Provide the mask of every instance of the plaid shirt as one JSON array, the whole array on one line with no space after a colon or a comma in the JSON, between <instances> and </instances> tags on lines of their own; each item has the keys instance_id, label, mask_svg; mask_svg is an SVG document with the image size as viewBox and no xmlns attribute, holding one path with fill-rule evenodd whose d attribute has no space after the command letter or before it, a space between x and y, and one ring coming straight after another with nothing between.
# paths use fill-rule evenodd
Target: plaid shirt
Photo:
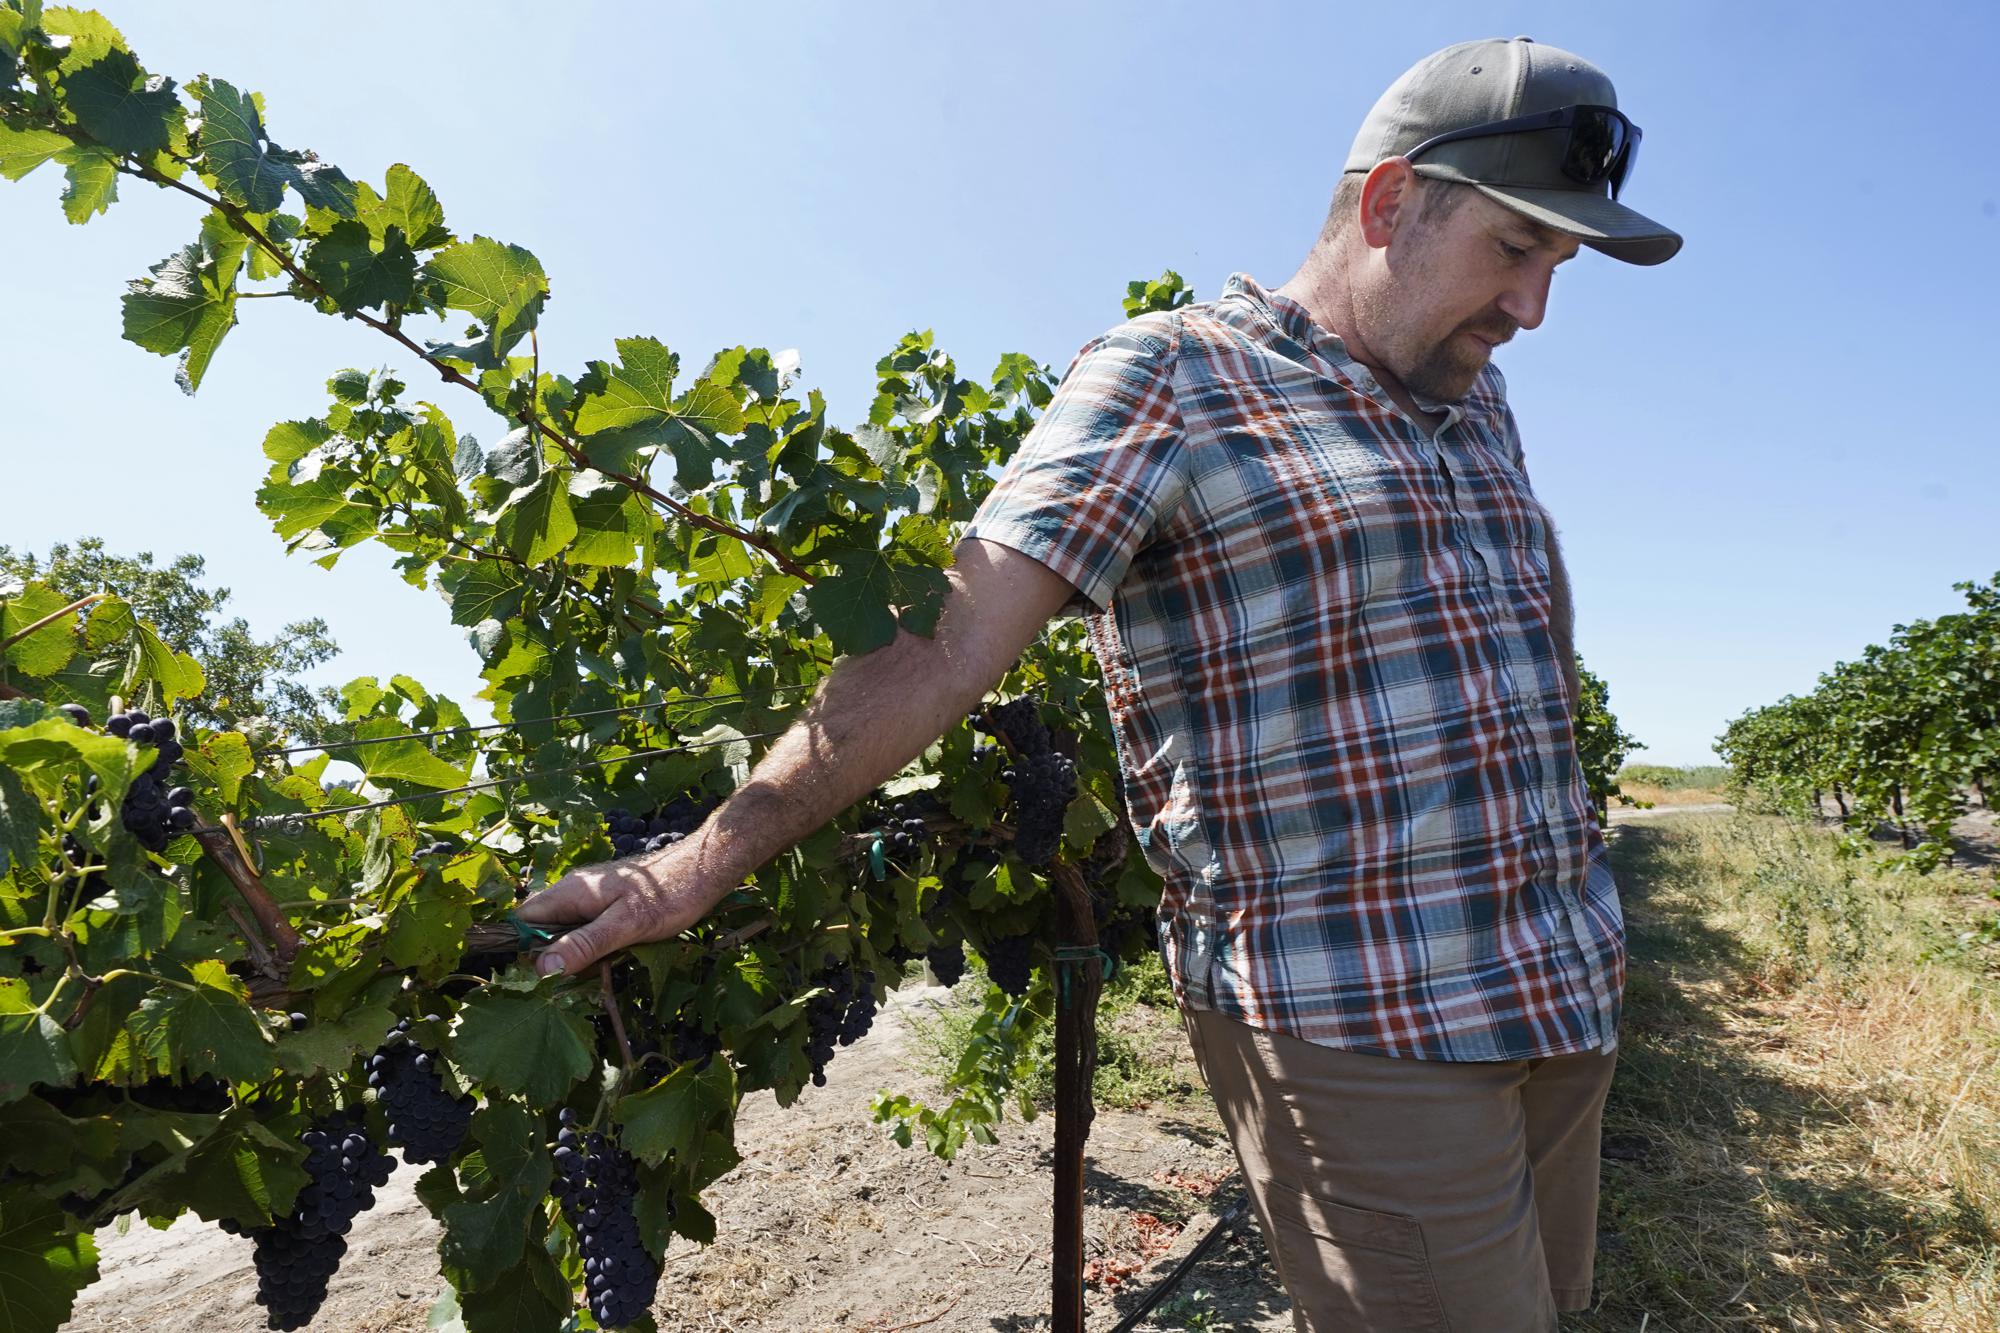
<instances>
[{"instance_id":1,"label":"plaid shirt","mask_svg":"<svg viewBox=\"0 0 2000 1333\"><path fill-rule=\"evenodd\" d=\"M1501 374L1490 365L1430 437L1396 409L1370 373L1294 302L1237 273L1217 301L1138 317L1089 342L966 532L1032 556L1079 589L1106 688L1134 831L1164 883L1161 941L1178 998L1262 1028L1349 1051L1458 1062L1615 1050L1625 967L1623 919L1604 844L1584 789L1551 621L1549 531L1529 482Z\"/></svg>"}]
</instances>

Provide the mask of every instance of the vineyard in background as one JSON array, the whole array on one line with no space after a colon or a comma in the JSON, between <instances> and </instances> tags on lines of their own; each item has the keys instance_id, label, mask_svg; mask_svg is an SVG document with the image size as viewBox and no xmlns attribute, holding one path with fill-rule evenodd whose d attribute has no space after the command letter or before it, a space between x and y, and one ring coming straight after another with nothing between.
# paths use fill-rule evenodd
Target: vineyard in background
<instances>
[{"instance_id":1,"label":"vineyard in background","mask_svg":"<svg viewBox=\"0 0 2000 1333\"><path fill-rule=\"evenodd\" d=\"M507 433L487 447L391 370L338 372L324 404L268 431L258 503L284 547L330 567L363 542L387 548L404 580L436 591L479 655L491 725L407 676L351 681L333 701L208 679L190 638L169 639L109 586L80 593L32 565L0 597L0 1287L0 1333L53 1333L97 1270L92 1232L129 1213L160 1225L189 1211L247 1240L271 1328L308 1324L357 1219L401 1156L442 1228L440 1263L469 1333L653 1326L647 1310L669 1238L713 1239L702 1191L735 1166L735 1111L757 1089L793 1104L920 957L945 977L976 951L992 983L938 1105L884 1092L875 1111L896 1138L946 1156L992 1137L1007 1104L1029 1115L1041 1042L1059 1005L1094 992L1102 966L1149 950L1161 880L1127 827L1110 724L1081 625L1056 623L977 710L866 801L763 867L695 931L625 952L598 976L538 978L522 958L546 938L511 915L525 893L582 864L691 845L843 659L934 628L957 535L1056 387L1048 366L1011 353L981 382L914 331L881 359L868 421L839 429L788 353L726 348L692 375L660 339L633 336L571 375L545 366L540 336L551 283L526 249L453 229L425 181L399 163L377 188L269 137L261 98L217 77L186 85L145 70L115 27L92 11L0 0L0 177L60 170L64 216L85 224L138 184L187 201L196 234L122 294L124 337L166 357L190 394L239 320L299 304L367 330ZM1578 731L1599 801L1631 742L1593 688ZM1128 317L1185 304L1190 293L1173 274L1128 289ZM1058 950L1057 919L1080 905L1084 946ZM311 624L267 651L318 652ZM360 786L330 778L336 756L360 770Z\"/></svg>"},{"instance_id":2,"label":"vineyard in background","mask_svg":"<svg viewBox=\"0 0 2000 1333\"><path fill-rule=\"evenodd\" d=\"M1717 741L1717 749L1731 767L1739 793L1752 804L1817 816L1830 801L1859 847L1885 825L1901 843L1900 864L1925 870L1952 856L1952 826L1976 802L1988 808L2000 776L2000 575L1993 582L1954 584L1965 597L1965 611L1895 627L1886 646L1869 645L1855 661L1838 663L1805 696L1790 696L1736 718Z\"/></svg>"}]
</instances>

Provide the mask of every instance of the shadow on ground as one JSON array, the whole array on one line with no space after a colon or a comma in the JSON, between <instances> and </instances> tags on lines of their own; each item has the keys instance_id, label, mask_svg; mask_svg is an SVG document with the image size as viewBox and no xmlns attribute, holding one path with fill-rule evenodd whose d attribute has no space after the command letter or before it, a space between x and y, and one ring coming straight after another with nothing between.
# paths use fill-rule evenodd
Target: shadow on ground
<instances>
[{"instance_id":1,"label":"shadow on ground","mask_svg":"<svg viewBox=\"0 0 2000 1333\"><path fill-rule=\"evenodd\" d=\"M1632 824L1621 828L1612 850L1627 919L1629 964L1618 1068L1606 1107L1604 1172L1594 1310L1564 1318L1564 1329L1625 1333L1646 1323L1651 1333L1714 1328L1789 1329L1808 1316L1822 1329L1896 1327L1904 1295L1897 1273L1920 1282L1929 1255L1953 1244L1993 1245L1999 1239L1967 1202L1952 1210L1922 1210L1853 1176L1813 1178L1810 1139L1816 1130L1859 1121L1865 1113L1816 1087L1785 1080L1748 1057L1742 1035L1727 1028L1713 1006L1716 993L1740 993L1757 963L1736 937L1709 927L1688 900L1661 889L1680 873L1672 828ZM1697 1253L1714 1262L1717 1225L1738 1230L1738 1272L1691 1271ZM1673 1161L1665 1140L1697 1146L1696 1160ZM1811 1236L1812 1253L1789 1254L1787 1245Z\"/></svg>"}]
</instances>

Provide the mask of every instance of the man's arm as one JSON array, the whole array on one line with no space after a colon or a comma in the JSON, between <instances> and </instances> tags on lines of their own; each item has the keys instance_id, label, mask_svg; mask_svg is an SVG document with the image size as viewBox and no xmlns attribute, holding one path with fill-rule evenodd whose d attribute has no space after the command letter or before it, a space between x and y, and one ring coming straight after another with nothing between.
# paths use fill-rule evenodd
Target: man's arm
<instances>
[{"instance_id":1,"label":"man's arm","mask_svg":"<svg viewBox=\"0 0 2000 1333\"><path fill-rule=\"evenodd\" d=\"M1551 631L1567 693L1568 704L1573 713L1580 700L1580 685L1574 648L1574 610L1569 578L1562 556L1554 522L1544 506L1543 516L1548 539L1547 546L1551 583Z\"/></svg>"},{"instance_id":2,"label":"man's arm","mask_svg":"<svg viewBox=\"0 0 2000 1333\"><path fill-rule=\"evenodd\" d=\"M839 663L796 723L779 738L748 778L687 840L656 853L580 868L521 905L521 919L539 923L584 923L539 955L539 970L577 972L613 950L635 943L668 938L696 923L758 866L821 827L923 751L1002 677L1076 589L1025 554L974 538L960 544L934 637L927 639L901 631L889 646Z\"/></svg>"}]
</instances>

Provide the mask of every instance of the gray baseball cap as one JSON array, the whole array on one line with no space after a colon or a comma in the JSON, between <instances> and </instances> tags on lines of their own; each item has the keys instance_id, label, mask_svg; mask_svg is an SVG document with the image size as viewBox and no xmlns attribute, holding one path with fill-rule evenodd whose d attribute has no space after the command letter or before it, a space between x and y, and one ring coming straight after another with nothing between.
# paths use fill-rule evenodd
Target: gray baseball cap
<instances>
[{"instance_id":1,"label":"gray baseball cap","mask_svg":"<svg viewBox=\"0 0 2000 1333\"><path fill-rule=\"evenodd\" d=\"M1617 107L1613 84L1599 68L1569 52L1521 37L1463 42L1427 56L1395 81L1370 111L1354 141L1344 172L1367 172L1384 160L1408 154L1439 134L1576 107ZM1608 179L1583 185L1566 173L1564 164L1571 131L1560 126L1457 139L1426 148L1412 164L1417 175L1468 184L1502 205L1621 261L1642 265L1661 264L1681 249L1681 235L1614 199Z\"/></svg>"}]
</instances>

